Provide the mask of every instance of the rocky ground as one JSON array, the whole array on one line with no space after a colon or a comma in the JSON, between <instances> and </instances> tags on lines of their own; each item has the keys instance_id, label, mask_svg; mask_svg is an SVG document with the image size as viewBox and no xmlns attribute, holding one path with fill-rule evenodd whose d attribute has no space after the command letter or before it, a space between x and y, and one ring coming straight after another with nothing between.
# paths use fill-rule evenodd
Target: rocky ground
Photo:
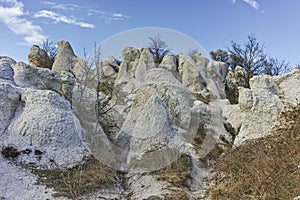
<instances>
[{"instance_id":1,"label":"rocky ground","mask_svg":"<svg viewBox=\"0 0 300 200\"><path fill-rule=\"evenodd\" d=\"M213 182L215 188L227 187L225 182L215 183L216 172L224 173L219 161L225 164L227 152L237 149L247 147L249 141L257 141L261 138L273 137L276 131L299 118L285 118L283 127L282 116L286 113L297 111L300 101L300 72L296 69L289 74L274 77L266 76L254 76L250 82L250 88L245 88L245 72L242 68L228 69L225 63L207 60L198 53L191 57L182 54L165 56L161 63L156 63L148 46L140 49L127 47L122 50L122 63L111 56L103 61L94 62L94 66L76 56L68 42L59 40L57 55L53 63L44 51L34 45L28 55L28 64L5 57L0 57L0 150L0 199L139 199L242 199L246 196L232 198L225 196L213 196L218 193L210 188ZM295 153L293 165L299 164L300 145L295 138L295 147L291 150ZM300 173L296 170L290 178L299 178ZM294 198L299 190L293 189ZM293 136L298 139L299 133L295 132Z\"/></svg>"}]
</instances>

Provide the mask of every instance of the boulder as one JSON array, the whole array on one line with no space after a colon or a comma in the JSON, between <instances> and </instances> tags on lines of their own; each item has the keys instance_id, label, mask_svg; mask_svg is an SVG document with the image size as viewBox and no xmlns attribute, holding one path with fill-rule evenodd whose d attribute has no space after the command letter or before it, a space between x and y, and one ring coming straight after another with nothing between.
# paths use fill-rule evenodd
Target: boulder
<instances>
[{"instance_id":1,"label":"boulder","mask_svg":"<svg viewBox=\"0 0 300 200\"><path fill-rule=\"evenodd\" d=\"M115 58L113 56L109 56L103 61L101 61L99 66L101 66L102 71L97 72L97 70L95 70L95 73L103 73L104 79L107 80L114 80L116 77L119 70L119 61Z\"/></svg>"},{"instance_id":2,"label":"boulder","mask_svg":"<svg viewBox=\"0 0 300 200\"><path fill-rule=\"evenodd\" d=\"M58 49L55 61L54 62L52 68L53 71L61 72L62 71L66 71L70 72L74 65L74 60L76 57L72 48L69 42L65 41L57 41Z\"/></svg>"},{"instance_id":3,"label":"boulder","mask_svg":"<svg viewBox=\"0 0 300 200\"><path fill-rule=\"evenodd\" d=\"M14 67L16 74L14 74L13 68L6 62L0 62L0 94L1 98L0 107L0 132L1 138L0 149L11 148L15 148L19 155L15 159L17 163L48 169L51 168L64 168L71 167L79 163L85 157L90 153L83 143L82 136L82 129L79 121L73 113L70 103L56 90L60 90L66 93L72 91L74 82L74 78L69 72L54 72L48 69L43 69L23 63L17 63ZM17 79L15 84L14 77Z\"/></svg>"},{"instance_id":4,"label":"boulder","mask_svg":"<svg viewBox=\"0 0 300 200\"><path fill-rule=\"evenodd\" d=\"M140 51L137 49L133 47L126 47L122 50L121 54L122 54L123 61L127 61L128 62L138 60L140 56Z\"/></svg>"},{"instance_id":5,"label":"boulder","mask_svg":"<svg viewBox=\"0 0 300 200\"><path fill-rule=\"evenodd\" d=\"M75 76L76 80L82 84L86 84L90 87L95 87L97 81L97 77L94 77L93 71L92 68L94 66L88 66L88 61L85 61L77 57L74 52L69 42L65 41L57 41L58 49L56 57L54 62L52 68L53 71L58 72L66 71L71 73Z\"/></svg>"},{"instance_id":6,"label":"boulder","mask_svg":"<svg viewBox=\"0 0 300 200\"><path fill-rule=\"evenodd\" d=\"M146 72L151 69L156 68L155 62L154 61L154 57L150 50L151 49L147 46L146 46L142 48L141 51L140 57L138 63L136 67L135 74L135 78L138 82L142 83L144 81L144 77Z\"/></svg>"},{"instance_id":7,"label":"boulder","mask_svg":"<svg viewBox=\"0 0 300 200\"><path fill-rule=\"evenodd\" d=\"M146 71L150 69L155 68L154 58L152 53L150 51L149 47L145 47L140 50L136 49L132 47L127 47L122 50L122 52L123 62L121 63L120 68L117 79L116 80L116 84L128 83L129 82L136 82L133 84L140 84L143 80L144 75Z\"/></svg>"},{"instance_id":8,"label":"boulder","mask_svg":"<svg viewBox=\"0 0 300 200\"><path fill-rule=\"evenodd\" d=\"M54 61L50 59L47 53L44 49L42 49L38 46L37 45L33 45L28 54L28 60L29 64L34 65L38 67L45 68L47 68L51 69L53 62Z\"/></svg>"},{"instance_id":9,"label":"boulder","mask_svg":"<svg viewBox=\"0 0 300 200\"><path fill-rule=\"evenodd\" d=\"M44 68L44 69L40 68L20 62L13 66L15 72L14 77L16 84L20 87L26 88L27 87L50 90L54 91L66 97L70 102L72 97L72 90L74 86L75 82L75 78L70 72L64 71L59 72L53 71L49 69Z\"/></svg>"},{"instance_id":10,"label":"boulder","mask_svg":"<svg viewBox=\"0 0 300 200\"><path fill-rule=\"evenodd\" d=\"M234 143L237 145L241 145L245 141L262 137L272 134L273 129L278 125L278 120L282 113L298 106L300 102L298 95L300 91L300 71L296 71L290 74L272 77L267 75L255 76L250 80L250 89L240 87L239 108L240 106L242 125L240 131L236 138Z\"/></svg>"},{"instance_id":11,"label":"boulder","mask_svg":"<svg viewBox=\"0 0 300 200\"><path fill-rule=\"evenodd\" d=\"M231 104L228 99L222 99L214 101L213 101L208 104L215 107L219 107L222 111L222 115L225 121L225 128L231 130L230 133L235 137L238 133L240 131L241 125L241 114L240 109L238 104Z\"/></svg>"},{"instance_id":12,"label":"boulder","mask_svg":"<svg viewBox=\"0 0 300 200\"><path fill-rule=\"evenodd\" d=\"M176 72L177 70L177 58L175 56L171 55L167 54L169 55L165 55L162 60L162 61L158 67L161 68L168 70L170 72Z\"/></svg>"},{"instance_id":13,"label":"boulder","mask_svg":"<svg viewBox=\"0 0 300 200\"><path fill-rule=\"evenodd\" d=\"M14 116L2 137L2 147L13 146L20 152L25 152L18 156L18 163L33 165L37 167L48 169L53 168L64 168L71 167L80 162L83 158L89 154L82 140L80 122L73 113L69 102L65 100L61 95L49 90L39 90L27 88L21 90L21 102L14 113ZM1 111L1 117L3 114Z\"/></svg>"},{"instance_id":14,"label":"boulder","mask_svg":"<svg viewBox=\"0 0 300 200\"><path fill-rule=\"evenodd\" d=\"M205 78L200 73L200 69L192 59L191 57L182 55L183 54L179 54L178 56L178 60L179 66L178 65L179 73L182 78L182 84L193 92L195 92L194 93L203 91L206 88L207 84Z\"/></svg>"},{"instance_id":15,"label":"boulder","mask_svg":"<svg viewBox=\"0 0 300 200\"><path fill-rule=\"evenodd\" d=\"M218 99L225 98L225 95L223 83L224 76L226 72L226 66L222 63L212 61L208 63L206 59L199 59L197 63L189 56L185 56L179 53L178 58L178 66L179 74L182 78L182 84L191 90L198 100L204 101L206 103L212 100Z\"/></svg>"}]
</instances>

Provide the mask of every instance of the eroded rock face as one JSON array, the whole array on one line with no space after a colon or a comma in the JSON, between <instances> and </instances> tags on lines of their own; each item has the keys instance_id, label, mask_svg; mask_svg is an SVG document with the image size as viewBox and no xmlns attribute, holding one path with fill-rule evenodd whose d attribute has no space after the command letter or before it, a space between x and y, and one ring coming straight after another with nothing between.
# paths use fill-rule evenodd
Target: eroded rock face
<instances>
[{"instance_id":1,"label":"eroded rock face","mask_svg":"<svg viewBox=\"0 0 300 200\"><path fill-rule=\"evenodd\" d=\"M115 109L118 113L118 115L122 116L123 120L124 121L127 114L132 103L133 99L135 95L135 90L143 84L145 77L146 72L156 67L155 66L153 55L148 47L145 47L140 50L131 47L127 47L122 50L122 54L123 60L120 67L117 78L115 80L114 84L114 88L112 94L111 104L115 105Z\"/></svg>"},{"instance_id":2,"label":"eroded rock face","mask_svg":"<svg viewBox=\"0 0 300 200\"><path fill-rule=\"evenodd\" d=\"M45 50L40 48L39 46L35 45L30 49L30 51L28 55L28 60L31 65L35 65L35 66L43 68L47 68L51 69L53 62L49 57L46 51Z\"/></svg>"},{"instance_id":3,"label":"eroded rock face","mask_svg":"<svg viewBox=\"0 0 300 200\"><path fill-rule=\"evenodd\" d=\"M246 76L247 78L246 72L242 67L238 66L236 66L235 69L233 69L229 68L228 71L226 78L225 88L226 96L232 104L236 104L238 103L239 95L239 87L246 87Z\"/></svg>"},{"instance_id":4,"label":"eroded rock face","mask_svg":"<svg viewBox=\"0 0 300 200\"><path fill-rule=\"evenodd\" d=\"M14 83L14 73L13 69L9 63L10 62L6 62L1 60L0 63L0 80L5 81L12 83Z\"/></svg>"},{"instance_id":5,"label":"eroded rock face","mask_svg":"<svg viewBox=\"0 0 300 200\"><path fill-rule=\"evenodd\" d=\"M56 58L53 64L52 69L54 71L60 72L61 71L66 71L70 72L74 64L73 63L73 59L77 58L69 42L65 41L59 41L57 42L58 48Z\"/></svg>"},{"instance_id":6,"label":"eroded rock face","mask_svg":"<svg viewBox=\"0 0 300 200\"><path fill-rule=\"evenodd\" d=\"M52 70L56 72L60 72L64 71L72 73L75 77L78 82L87 84L96 85L93 83L92 76L92 70L88 67L86 62L76 56L69 42L65 41L58 41L57 44L58 45L58 49L56 57L52 67Z\"/></svg>"},{"instance_id":7,"label":"eroded rock face","mask_svg":"<svg viewBox=\"0 0 300 200\"><path fill-rule=\"evenodd\" d=\"M11 120L13 117L21 97L20 92L17 88L14 87L15 85L13 78L13 70L9 63L4 62L0 61L0 95L1 99L0 104L0 136L2 136L6 130L9 125Z\"/></svg>"},{"instance_id":8,"label":"eroded rock face","mask_svg":"<svg viewBox=\"0 0 300 200\"><path fill-rule=\"evenodd\" d=\"M241 113L242 124L240 132L237 136L235 142L236 145L240 145L247 140L263 137L272 133L272 129L277 125L279 116L284 112L297 106L300 102L298 95L300 91L299 87L300 85L300 74L298 70L290 74L273 77L265 75L253 77L250 81L250 89L244 88L240 88L239 106Z\"/></svg>"},{"instance_id":9,"label":"eroded rock face","mask_svg":"<svg viewBox=\"0 0 300 200\"><path fill-rule=\"evenodd\" d=\"M81 161L86 156L90 154L84 145L81 136L81 127L79 121L72 111L70 102L55 89L56 88L63 91L67 91L68 87L63 84L72 84L72 77L69 81L69 74L53 72L48 69L41 69L22 63L18 63L13 67L18 69L15 75L13 69L8 62L0 62L0 93L1 97L0 108L0 133L1 137L0 148L13 147L21 154L16 159L17 163L28 164L43 168L61 168L72 167ZM14 82L14 74L18 81Z\"/></svg>"},{"instance_id":10,"label":"eroded rock face","mask_svg":"<svg viewBox=\"0 0 300 200\"><path fill-rule=\"evenodd\" d=\"M141 88L137 91L130 110L119 133L115 139L118 144L123 148L132 150L131 154L139 154L141 155L153 147L163 145L171 138L176 137L177 134L181 134L175 128L188 130L190 127L191 113L190 108L192 105L193 97L189 91L181 85L179 81L174 78L170 73L162 69L153 69L146 72L145 82Z\"/></svg>"},{"instance_id":11,"label":"eroded rock face","mask_svg":"<svg viewBox=\"0 0 300 200\"><path fill-rule=\"evenodd\" d=\"M13 59L7 56L0 56L0 61L8 63L11 65L17 64L15 63L17 62Z\"/></svg>"},{"instance_id":12,"label":"eroded rock face","mask_svg":"<svg viewBox=\"0 0 300 200\"><path fill-rule=\"evenodd\" d=\"M25 88L28 87L32 87L38 89L42 89L51 90L56 92L66 97L70 102L72 97L72 90L74 86L75 82L75 78L71 73L66 71L56 72L49 69L43 69L20 62L13 66L14 72L14 79L18 86Z\"/></svg>"},{"instance_id":13,"label":"eroded rock face","mask_svg":"<svg viewBox=\"0 0 300 200\"><path fill-rule=\"evenodd\" d=\"M225 98L225 94L223 82L224 82L225 76L227 69L224 63L214 62L216 61L210 61L210 62L206 59L199 56L193 59L189 56L185 56L180 54L178 56L178 66L179 74L182 78L182 84L191 90L198 100L204 101L205 98L207 102L212 100Z\"/></svg>"},{"instance_id":14,"label":"eroded rock face","mask_svg":"<svg viewBox=\"0 0 300 200\"><path fill-rule=\"evenodd\" d=\"M172 73L172 72L176 72L177 70L177 58L175 56L171 55L166 55L164 56L162 61L158 67L161 68L165 69Z\"/></svg>"},{"instance_id":15,"label":"eroded rock face","mask_svg":"<svg viewBox=\"0 0 300 200\"><path fill-rule=\"evenodd\" d=\"M3 146L13 145L20 151L28 150L28 154L21 154L18 159L21 163L33 165L44 168L61 168L70 167L81 161L84 156L88 153L82 142L79 121L72 112L69 102L57 93L47 90L24 89L21 93L21 101L8 128L3 138L4 138Z\"/></svg>"}]
</instances>

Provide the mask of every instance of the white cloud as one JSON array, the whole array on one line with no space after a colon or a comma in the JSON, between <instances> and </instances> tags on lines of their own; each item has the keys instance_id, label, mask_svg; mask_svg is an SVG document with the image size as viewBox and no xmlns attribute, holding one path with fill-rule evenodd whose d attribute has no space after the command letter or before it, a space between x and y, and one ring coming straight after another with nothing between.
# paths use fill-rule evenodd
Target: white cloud
<instances>
[{"instance_id":1,"label":"white cloud","mask_svg":"<svg viewBox=\"0 0 300 200\"><path fill-rule=\"evenodd\" d=\"M115 17L121 18L128 17L120 13L112 13L112 16Z\"/></svg>"},{"instance_id":2,"label":"white cloud","mask_svg":"<svg viewBox=\"0 0 300 200\"><path fill-rule=\"evenodd\" d=\"M52 11L46 10L41 10L43 11L39 11L36 13L34 15L35 18L46 18L52 20L56 23L62 22L65 23L79 26L85 28L94 28L94 25L92 24L87 23L79 21L78 20L76 17L68 17Z\"/></svg>"},{"instance_id":3,"label":"white cloud","mask_svg":"<svg viewBox=\"0 0 300 200\"><path fill-rule=\"evenodd\" d=\"M44 3L46 5L50 5L53 9L64 10L69 10L73 11L81 9L82 8L78 5L74 4L58 4L54 2L48 1L42 1L42 3Z\"/></svg>"},{"instance_id":4,"label":"white cloud","mask_svg":"<svg viewBox=\"0 0 300 200\"><path fill-rule=\"evenodd\" d=\"M244 0L242 1L246 3L256 10L259 11L264 12L260 10L260 6L258 2L254 0ZM236 3L236 0L230 0L232 4L233 3Z\"/></svg>"},{"instance_id":5,"label":"white cloud","mask_svg":"<svg viewBox=\"0 0 300 200\"><path fill-rule=\"evenodd\" d=\"M82 6L74 4L60 4L50 1L41 1L46 5L52 6L50 7L53 9L62 11L69 11L74 12L74 11L86 13L84 14L89 17L94 16L92 17L97 17L104 20L106 23L113 21L120 21L130 17L130 16L122 14L123 13L116 13L106 12L99 10L86 6Z\"/></svg>"},{"instance_id":6,"label":"white cloud","mask_svg":"<svg viewBox=\"0 0 300 200\"><path fill-rule=\"evenodd\" d=\"M105 20L104 22L106 23L110 23L112 21L121 21L127 18L129 18L131 17L120 13L106 13Z\"/></svg>"},{"instance_id":7,"label":"white cloud","mask_svg":"<svg viewBox=\"0 0 300 200\"><path fill-rule=\"evenodd\" d=\"M24 18L25 16L24 7L23 3L16 0L0 0L0 21L4 23L8 28L16 34L19 35L23 36L26 44L29 45L41 43L46 37L40 33L43 30L40 26L32 24L34 23Z\"/></svg>"},{"instance_id":8,"label":"white cloud","mask_svg":"<svg viewBox=\"0 0 300 200\"><path fill-rule=\"evenodd\" d=\"M257 10L261 9L260 8L260 6L257 1L253 0L243 0L244 2L248 4L253 8Z\"/></svg>"}]
</instances>

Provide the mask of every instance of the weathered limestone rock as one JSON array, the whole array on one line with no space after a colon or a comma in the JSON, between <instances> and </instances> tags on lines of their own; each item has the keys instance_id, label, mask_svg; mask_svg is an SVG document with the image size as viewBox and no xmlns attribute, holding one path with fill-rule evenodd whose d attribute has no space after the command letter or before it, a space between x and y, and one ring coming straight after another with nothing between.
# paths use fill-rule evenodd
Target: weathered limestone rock
<instances>
[{"instance_id":1,"label":"weathered limestone rock","mask_svg":"<svg viewBox=\"0 0 300 200\"><path fill-rule=\"evenodd\" d=\"M119 115L124 117L123 120L129 111L129 108L132 103L135 93L134 91L143 84L145 77L146 72L151 69L155 68L155 65L153 55L150 51L149 47L145 47L140 50L131 47L127 47L122 50L123 63L121 63L119 72L114 84L114 89L112 93L112 97L111 104L116 105L114 108L119 112Z\"/></svg>"},{"instance_id":2,"label":"weathered limestone rock","mask_svg":"<svg viewBox=\"0 0 300 200\"><path fill-rule=\"evenodd\" d=\"M236 66L235 69L228 68L228 72L226 78L225 88L226 96L232 104L236 104L238 103L239 93L239 87L245 87L246 85L246 79L247 75L245 70L241 67L240 66Z\"/></svg>"},{"instance_id":3,"label":"weathered limestone rock","mask_svg":"<svg viewBox=\"0 0 300 200\"><path fill-rule=\"evenodd\" d=\"M196 64L191 58L192 57L181 55L183 54L179 54L178 56L178 60L179 66L178 65L179 73L182 77L182 84L193 92L196 93L196 92L200 92L206 88L207 84L205 78L200 74L200 70Z\"/></svg>"},{"instance_id":4,"label":"weathered limestone rock","mask_svg":"<svg viewBox=\"0 0 300 200\"><path fill-rule=\"evenodd\" d=\"M78 82L87 84L93 87L97 83L93 83L98 79L94 77L93 76L93 72L91 68L88 67L86 62L76 56L69 42L65 41L57 41L58 49L56 57L52 67L52 70L58 72L66 71L72 73L75 77Z\"/></svg>"},{"instance_id":5,"label":"weathered limestone rock","mask_svg":"<svg viewBox=\"0 0 300 200\"><path fill-rule=\"evenodd\" d=\"M222 115L225 121L225 125L226 129L234 129L230 131L233 136L236 136L240 130L241 126L241 114L240 109L238 104L231 104L228 99L220 99L222 100L218 100L210 102L209 105L216 107L218 107L222 109Z\"/></svg>"},{"instance_id":6,"label":"weathered limestone rock","mask_svg":"<svg viewBox=\"0 0 300 200\"><path fill-rule=\"evenodd\" d=\"M273 77L265 75L253 77L250 81L250 85L251 89L240 88L239 104L241 113L242 124L241 129L235 140L235 144L238 145L242 144L246 140L263 137L272 133L272 129L278 124L278 119L282 113L290 109L294 108L300 104L300 100L298 95L300 91L299 87L300 85L300 71L296 71L290 74Z\"/></svg>"},{"instance_id":7,"label":"weathered limestone rock","mask_svg":"<svg viewBox=\"0 0 300 200\"><path fill-rule=\"evenodd\" d=\"M142 82L145 72L155 67L154 59L153 55L150 51L149 47L145 47L140 50L136 49L132 47L127 47L122 50L123 63L122 61L116 82L117 84L126 83L133 80L133 78L135 82Z\"/></svg>"},{"instance_id":8,"label":"weathered limestone rock","mask_svg":"<svg viewBox=\"0 0 300 200\"><path fill-rule=\"evenodd\" d=\"M66 71L56 72L49 69L43 69L20 62L13 66L15 72L14 77L15 81L18 86L26 88L26 87L30 87L38 89L41 89L52 90L64 96L70 101L72 97L72 90L74 86L75 82L75 80L74 76L70 73Z\"/></svg>"},{"instance_id":9,"label":"weathered limestone rock","mask_svg":"<svg viewBox=\"0 0 300 200\"><path fill-rule=\"evenodd\" d=\"M35 66L43 68L47 68L51 69L53 62L49 57L46 51L45 50L40 48L39 46L35 45L30 49L29 55L28 53L28 58L29 64L35 65Z\"/></svg>"},{"instance_id":10,"label":"weathered limestone rock","mask_svg":"<svg viewBox=\"0 0 300 200\"><path fill-rule=\"evenodd\" d=\"M162 61L159 66L159 68L162 68L168 70L170 72L176 72L177 70L177 58L175 56L171 55L165 55Z\"/></svg>"},{"instance_id":11,"label":"weathered limestone rock","mask_svg":"<svg viewBox=\"0 0 300 200\"><path fill-rule=\"evenodd\" d=\"M146 46L141 49L141 54L138 63L137 67L136 65L135 76L136 80L141 83L142 82L144 81L144 77L146 72L151 69L156 68L155 62L154 61L154 57L150 50L151 49L147 46Z\"/></svg>"},{"instance_id":12,"label":"weathered limestone rock","mask_svg":"<svg viewBox=\"0 0 300 200\"><path fill-rule=\"evenodd\" d=\"M207 66L207 71L216 86L217 90L215 93L218 93L218 98L223 99L227 98L226 97L225 92L225 80L228 69L228 68L225 63L221 62L214 61L210 61ZM209 90L209 87L208 88Z\"/></svg>"},{"instance_id":13,"label":"weathered limestone rock","mask_svg":"<svg viewBox=\"0 0 300 200\"><path fill-rule=\"evenodd\" d=\"M114 80L116 77L119 70L119 61L112 56L108 56L104 61L101 61L100 66L102 70L97 73L100 73L98 74L103 73L104 78L107 80ZM97 70L96 69L95 72L96 74L97 72Z\"/></svg>"},{"instance_id":14,"label":"weathered limestone rock","mask_svg":"<svg viewBox=\"0 0 300 200\"><path fill-rule=\"evenodd\" d=\"M139 59L140 55L140 51L139 50L132 47L125 47L122 51L122 57L124 61L134 61L138 59Z\"/></svg>"},{"instance_id":15,"label":"weathered limestone rock","mask_svg":"<svg viewBox=\"0 0 300 200\"><path fill-rule=\"evenodd\" d=\"M224 77L225 72L226 74L226 68L224 64L212 61L213 62L207 62L207 60L198 58L199 62L195 63L195 61L189 56L184 56L179 53L178 58L179 67L178 65L179 73L182 78L182 84L191 90L194 95L200 100L206 102L216 99L225 98L224 86L222 84ZM217 74L213 73L217 72Z\"/></svg>"},{"instance_id":16,"label":"weathered limestone rock","mask_svg":"<svg viewBox=\"0 0 300 200\"><path fill-rule=\"evenodd\" d=\"M9 63L7 62L3 62L1 59L0 64L0 80L8 82L15 84L14 81L14 73L13 69Z\"/></svg>"},{"instance_id":17,"label":"weathered limestone rock","mask_svg":"<svg viewBox=\"0 0 300 200\"><path fill-rule=\"evenodd\" d=\"M159 165L165 163L153 163L153 165L145 166L146 162L142 162L149 156L152 157L160 148L164 149L169 148L168 145L181 145L179 138L184 137L183 134L184 130L188 130L190 127L191 113L190 109L193 101L193 97L189 91L184 87L170 73L165 70L157 68L147 71L145 78L145 82L137 91L131 108L123 124L119 133L115 139L116 144L122 148L128 151L128 165L137 166L147 171L147 167L164 167ZM148 155L147 152L153 152L153 154ZM156 156L166 156L163 154L159 154Z\"/></svg>"},{"instance_id":18,"label":"weathered limestone rock","mask_svg":"<svg viewBox=\"0 0 300 200\"><path fill-rule=\"evenodd\" d=\"M208 65L209 61L210 60L206 58L201 55L201 53L197 53L193 55L192 54L192 59L193 59L196 64L197 62L197 65L204 67L206 67Z\"/></svg>"},{"instance_id":19,"label":"weathered limestone rock","mask_svg":"<svg viewBox=\"0 0 300 200\"><path fill-rule=\"evenodd\" d=\"M13 59L9 57L5 56L0 56L0 61L8 63L12 66L12 65L16 64L16 61Z\"/></svg>"},{"instance_id":20,"label":"weathered limestone rock","mask_svg":"<svg viewBox=\"0 0 300 200\"><path fill-rule=\"evenodd\" d=\"M66 71L70 72L72 68L74 65L73 61L76 57L76 56L69 42L65 41L57 41L58 49L55 61L54 62L52 68L53 71L61 72L62 71Z\"/></svg>"},{"instance_id":21,"label":"weathered limestone rock","mask_svg":"<svg viewBox=\"0 0 300 200\"><path fill-rule=\"evenodd\" d=\"M13 78L13 72L12 68L9 63L4 62L0 61L0 95L1 99L0 104L0 136L2 137L7 128L10 123L10 122L13 117L20 100L20 93L18 89L14 87L15 85Z\"/></svg>"},{"instance_id":22,"label":"weathered limestone rock","mask_svg":"<svg viewBox=\"0 0 300 200\"><path fill-rule=\"evenodd\" d=\"M52 91L31 89L23 89L21 93L21 99L22 103L19 104L14 116L7 129L4 136L2 137L3 141L1 146L8 146L12 145L17 148L20 152L26 150L27 153L22 153L18 158L18 162L37 166L43 168L60 168L71 167L82 160L84 156L88 156L88 152L83 144L81 136L81 130L79 121L73 113L69 102L65 100L62 96Z\"/></svg>"}]
</instances>

